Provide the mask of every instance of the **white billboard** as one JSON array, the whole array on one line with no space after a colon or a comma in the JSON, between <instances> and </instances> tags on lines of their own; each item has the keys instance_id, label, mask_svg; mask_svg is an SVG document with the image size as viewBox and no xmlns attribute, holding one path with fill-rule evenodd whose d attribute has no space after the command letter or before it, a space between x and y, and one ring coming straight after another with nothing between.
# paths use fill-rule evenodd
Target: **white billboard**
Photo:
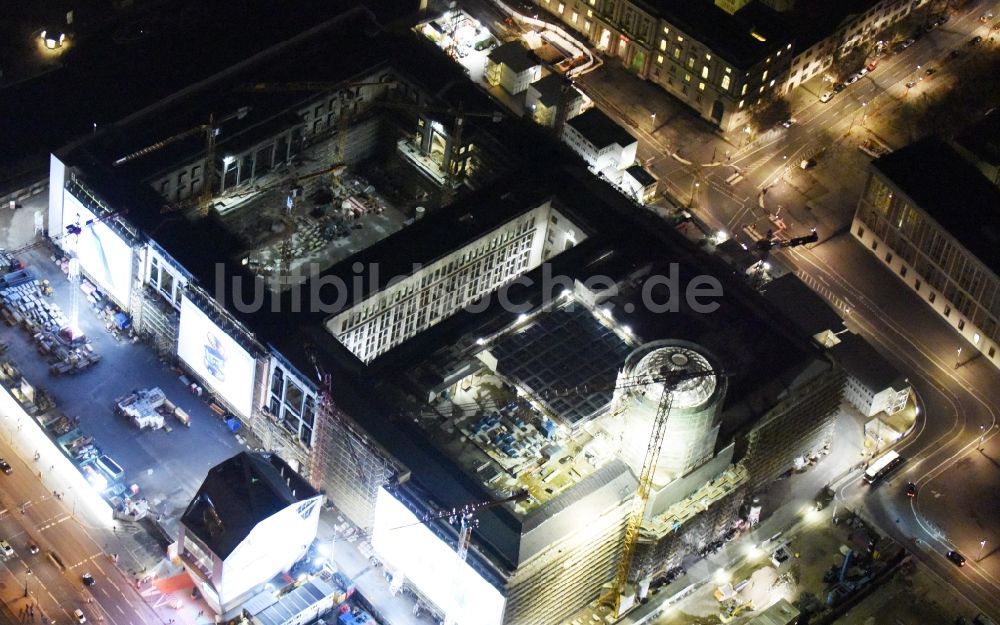
<instances>
[{"instance_id":1,"label":"white billboard","mask_svg":"<svg viewBox=\"0 0 1000 625\"><path fill-rule=\"evenodd\" d=\"M243 416L247 417L251 414L255 367L255 359L248 351L238 345L234 339L224 332L185 296L182 300L178 341L178 355L213 391L221 396Z\"/></svg>"},{"instance_id":2,"label":"white billboard","mask_svg":"<svg viewBox=\"0 0 1000 625\"><path fill-rule=\"evenodd\" d=\"M87 222L95 219L95 215L67 190L64 190L64 201L63 224L67 227L71 225L79 225L82 229L75 242L75 253L85 274L91 279L119 305L128 308L133 276L132 249L126 241L117 234L105 223L94 223L88 226ZM72 248L73 235L68 235L65 247Z\"/></svg>"},{"instance_id":3,"label":"white billboard","mask_svg":"<svg viewBox=\"0 0 1000 625\"><path fill-rule=\"evenodd\" d=\"M457 625L501 625L505 601L501 593L465 562L461 561L453 548L439 538L417 519L415 515L382 487L377 496L372 544L379 556L388 564L395 575L402 574Z\"/></svg>"}]
</instances>

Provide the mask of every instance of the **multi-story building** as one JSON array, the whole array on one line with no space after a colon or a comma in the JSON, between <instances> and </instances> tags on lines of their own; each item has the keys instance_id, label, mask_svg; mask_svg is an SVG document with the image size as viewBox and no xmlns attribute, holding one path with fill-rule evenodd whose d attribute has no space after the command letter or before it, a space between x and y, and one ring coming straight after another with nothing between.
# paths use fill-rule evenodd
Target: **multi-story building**
<instances>
[{"instance_id":1,"label":"multi-story building","mask_svg":"<svg viewBox=\"0 0 1000 625\"><path fill-rule=\"evenodd\" d=\"M852 234L872 253L994 365L999 365L1000 327L1000 264L996 253L998 238L996 227L997 208L1000 204L1000 190L945 142L932 136L871 162L869 177L852 224Z\"/></svg>"},{"instance_id":2,"label":"multi-story building","mask_svg":"<svg viewBox=\"0 0 1000 625\"><path fill-rule=\"evenodd\" d=\"M573 85L571 81L557 73L553 72L530 84L526 94L525 105L527 109L531 111L531 118L537 123L544 126L553 126L560 121L560 116L562 122L578 115L591 106L592 102Z\"/></svg>"},{"instance_id":3,"label":"multi-story building","mask_svg":"<svg viewBox=\"0 0 1000 625\"><path fill-rule=\"evenodd\" d=\"M632 166L635 161L638 142L632 135L603 112L596 108L592 108L569 120L563 127L562 139L571 149L582 157L592 171L596 173L605 173L609 179L616 181L620 176L620 172Z\"/></svg>"},{"instance_id":4,"label":"multi-story building","mask_svg":"<svg viewBox=\"0 0 1000 625\"><path fill-rule=\"evenodd\" d=\"M314 178L273 171L235 193L219 192L207 209L167 214L150 172L170 163L113 167L113 160L146 144L129 126L158 137L176 134L179 111L191 118L241 102L229 84L261 83L288 70L282 63L246 64L215 84L52 155L49 226L59 232L78 217L106 219L81 242L101 249L111 262L97 265L81 255L81 266L99 289L122 287L121 309L140 316L154 300L176 312L158 319L175 341L175 364L245 425L246 434L302 474L352 523L371 530L375 552L429 609L462 625L533 625L559 622L601 595L621 556L625 523L649 440L644 436L662 401L671 401L668 428L643 524L641 552L629 579L648 577L731 528L744 495L824 446L840 396L841 373L818 346L777 319L756 293L721 269L697 247L601 181L535 125L489 121L478 128L477 152L518 155L449 204L423 206L435 182L412 151L428 120L402 107L459 89L468 111L489 109L489 100L431 43L392 36L360 16L309 42L312 54L349 47L353 55L318 78L348 82L377 70L393 75L392 101L360 111L352 122L378 131L354 133L373 179L360 181L352 164L334 168L339 135L303 137L303 158L316 157ZM253 145L267 145L265 127L278 137L303 107L303 96L280 95L259 103L226 134L255 129ZM465 564L453 555L460 531L445 520L419 523L425 515L522 493L526 495L479 512ZM707 275L719 280L717 307L699 313L682 293L704 288ZM188 521L218 530L207 495L189 508ZM664 369L698 373L683 385L665 387ZM402 179L413 186L396 189L397 205L379 191ZM281 224L283 236L273 247L274 225ZM206 552L201 565L219 566ZM397 174L376 179L379 170Z\"/></svg>"},{"instance_id":5,"label":"multi-story building","mask_svg":"<svg viewBox=\"0 0 1000 625\"><path fill-rule=\"evenodd\" d=\"M519 41L512 41L503 44L489 52L486 63L485 76L488 83L495 86L499 85L507 92L511 94L518 94L524 92L530 84L540 79L542 75L541 61L532 51L528 49Z\"/></svg>"},{"instance_id":6,"label":"multi-story building","mask_svg":"<svg viewBox=\"0 0 1000 625\"><path fill-rule=\"evenodd\" d=\"M844 399L866 417L873 417L883 413L891 416L905 407L911 392L911 386L903 374L883 357L862 337L850 332L838 335L836 344L831 347L831 352L847 373L845 386Z\"/></svg>"},{"instance_id":7,"label":"multi-story building","mask_svg":"<svg viewBox=\"0 0 1000 625\"><path fill-rule=\"evenodd\" d=\"M1000 109L994 108L979 121L972 124L950 142L952 146L968 161L976 166L984 176L996 186L1000 187Z\"/></svg>"},{"instance_id":8,"label":"multi-story building","mask_svg":"<svg viewBox=\"0 0 1000 625\"><path fill-rule=\"evenodd\" d=\"M619 59L629 71L660 86L696 111L700 116L727 131L744 126L754 103L782 89L792 57L792 41L781 15L759 2L750 3L731 14L708 0L641 2L633 0L535 0L538 5L587 38L590 43L608 55Z\"/></svg>"},{"instance_id":9,"label":"multi-story building","mask_svg":"<svg viewBox=\"0 0 1000 625\"><path fill-rule=\"evenodd\" d=\"M318 528L322 497L304 478L298 475L278 455L243 452L210 469L196 495L182 515L176 553L207 602L219 615L235 616L244 601L258 592L278 574L285 573L305 554L315 538Z\"/></svg>"},{"instance_id":10,"label":"multi-story building","mask_svg":"<svg viewBox=\"0 0 1000 625\"><path fill-rule=\"evenodd\" d=\"M886 28L908 16L916 4L910 0L880 0L874 3L869 0L840 0L833 2L822 0L808 0L804 2L796 2L794 9L787 15L795 31L795 54L792 61L787 81L783 88L787 92L827 70L835 60L857 46L865 44Z\"/></svg>"}]
</instances>

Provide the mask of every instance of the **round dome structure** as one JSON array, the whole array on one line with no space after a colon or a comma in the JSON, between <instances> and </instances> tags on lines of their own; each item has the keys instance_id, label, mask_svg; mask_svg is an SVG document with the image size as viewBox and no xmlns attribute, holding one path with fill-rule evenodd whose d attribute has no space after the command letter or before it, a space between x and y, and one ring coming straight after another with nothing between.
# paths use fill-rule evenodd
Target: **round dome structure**
<instances>
[{"instance_id":1,"label":"round dome structure","mask_svg":"<svg viewBox=\"0 0 1000 625\"><path fill-rule=\"evenodd\" d=\"M707 460L713 452L719 427L718 418L725 393L725 379L716 373L720 370L711 356L702 348L686 341L665 340L646 344L634 351L626 360L619 382L624 391L622 399L625 403L621 424L622 456L637 475L641 471L656 415L664 392L671 393L671 405L654 477L654 484L662 485L686 474Z\"/></svg>"}]
</instances>

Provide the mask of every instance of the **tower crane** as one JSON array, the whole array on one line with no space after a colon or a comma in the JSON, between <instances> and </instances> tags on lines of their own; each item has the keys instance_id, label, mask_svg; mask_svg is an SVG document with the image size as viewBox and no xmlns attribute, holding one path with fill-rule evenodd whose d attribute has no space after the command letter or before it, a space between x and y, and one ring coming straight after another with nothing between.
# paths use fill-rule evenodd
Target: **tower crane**
<instances>
[{"instance_id":1,"label":"tower crane","mask_svg":"<svg viewBox=\"0 0 1000 625\"><path fill-rule=\"evenodd\" d=\"M243 119L248 113L251 107L244 106L216 120L214 113L209 115L207 123L198 125L149 145L115 160L114 165L119 166L143 157L189 137L203 133L205 140L205 154L203 166L203 178L201 190L196 202L199 209L199 216L203 217L208 214L214 189L216 171L215 164L215 158L216 138L220 132L222 125L235 119ZM174 210L186 208L186 204L175 206Z\"/></svg>"},{"instance_id":2,"label":"tower crane","mask_svg":"<svg viewBox=\"0 0 1000 625\"><path fill-rule=\"evenodd\" d=\"M339 411L335 409L332 398L332 376L322 367L316 352L315 346L306 344L305 348L308 359L314 367L319 385L319 403L315 422L317 426L315 434L317 440L322 444L325 440L326 428L331 420L345 430L345 438L352 463L360 484L365 484L369 481L365 476L360 459L355 448L354 438L365 440L357 428L347 421ZM318 448L313 453L317 457L312 464L310 475L313 484L321 484L323 479L322 463L318 460L329 451Z\"/></svg>"},{"instance_id":3,"label":"tower crane","mask_svg":"<svg viewBox=\"0 0 1000 625\"><path fill-rule=\"evenodd\" d=\"M754 243L754 248L761 253L752 281L752 285L754 289L758 289L763 286L765 267L766 262L771 250L777 248L792 248L817 242L818 240L818 234L816 228L812 228L809 234L784 240L775 237L772 230L768 230L764 238L759 240Z\"/></svg>"}]
</instances>

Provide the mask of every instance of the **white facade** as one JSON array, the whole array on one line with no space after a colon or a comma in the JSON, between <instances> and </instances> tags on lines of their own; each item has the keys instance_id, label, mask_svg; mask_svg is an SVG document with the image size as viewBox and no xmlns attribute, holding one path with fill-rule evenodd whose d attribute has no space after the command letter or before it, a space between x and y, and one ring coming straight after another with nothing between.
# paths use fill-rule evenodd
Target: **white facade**
<instances>
[{"instance_id":1,"label":"white facade","mask_svg":"<svg viewBox=\"0 0 1000 625\"><path fill-rule=\"evenodd\" d=\"M910 394L910 385L905 385L899 389L890 386L880 389L871 388L853 375L848 375L845 386L844 398L855 408L866 417L872 417L883 412L889 415L895 414L905 406Z\"/></svg>"},{"instance_id":2,"label":"white facade","mask_svg":"<svg viewBox=\"0 0 1000 625\"><path fill-rule=\"evenodd\" d=\"M884 29L909 15L915 4L912 0L882 0L862 14L850 16L836 29L806 49L796 51L785 88L786 93L824 71L832 65L836 57L867 41Z\"/></svg>"},{"instance_id":3,"label":"white facade","mask_svg":"<svg viewBox=\"0 0 1000 625\"><path fill-rule=\"evenodd\" d=\"M317 535L322 496L316 496L293 504L258 523L244 540L223 560L214 553L182 524L178 545L178 549L186 568L212 609L219 614L229 613L279 573L288 571L294 563L304 556Z\"/></svg>"},{"instance_id":4,"label":"white facade","mask_svg":"<svg viewBox=\"0 0 1000 625\"><path fill-rule=\"evenodd\" d=\"M638 144L636 140L624 146L616 142L609 145L597 146L585 137L568 123L563 129L563 139L565 143L585 160L589 168L594 172L603 172L607 170L618 172L627 168L635 162Z\"/></svg>"},{"instance_id":5,"label":"white facade","mask_svg":"<svg viewBox=\"0 0 1000 625\"><path fill-rule=\"evenodd\" d=\"M515 65L502 61L502 56L498 52L502 48L498 48L487 58L485 76L490 85L501 87L510 94L518 94L527 90L529 85L542 77L540 62L530 61L532 53L524 48L524 59L517 59L525 62ZM503 45L522 47L519 43L513 42ZM500 59L495 60L495 56L501 56Z\"/></svg>"},{"instance_id":6,"label":"white facade","mask_svg":"<svg viewBox=\"0 0 1000 625\"><path fill-rule=\"evenodd\" d=\"M559 217L547 201L463 246L428 264L409 276L329 319L326 324L328 331L364 362L369 362L397 345L442 321L477 299L498 289L541 263L547 250L563 250L585 238L580 229L565 224L567 220L563 217L558 236L549 237L550 222L555 227Z\"/></svg>"}]
</instances>

